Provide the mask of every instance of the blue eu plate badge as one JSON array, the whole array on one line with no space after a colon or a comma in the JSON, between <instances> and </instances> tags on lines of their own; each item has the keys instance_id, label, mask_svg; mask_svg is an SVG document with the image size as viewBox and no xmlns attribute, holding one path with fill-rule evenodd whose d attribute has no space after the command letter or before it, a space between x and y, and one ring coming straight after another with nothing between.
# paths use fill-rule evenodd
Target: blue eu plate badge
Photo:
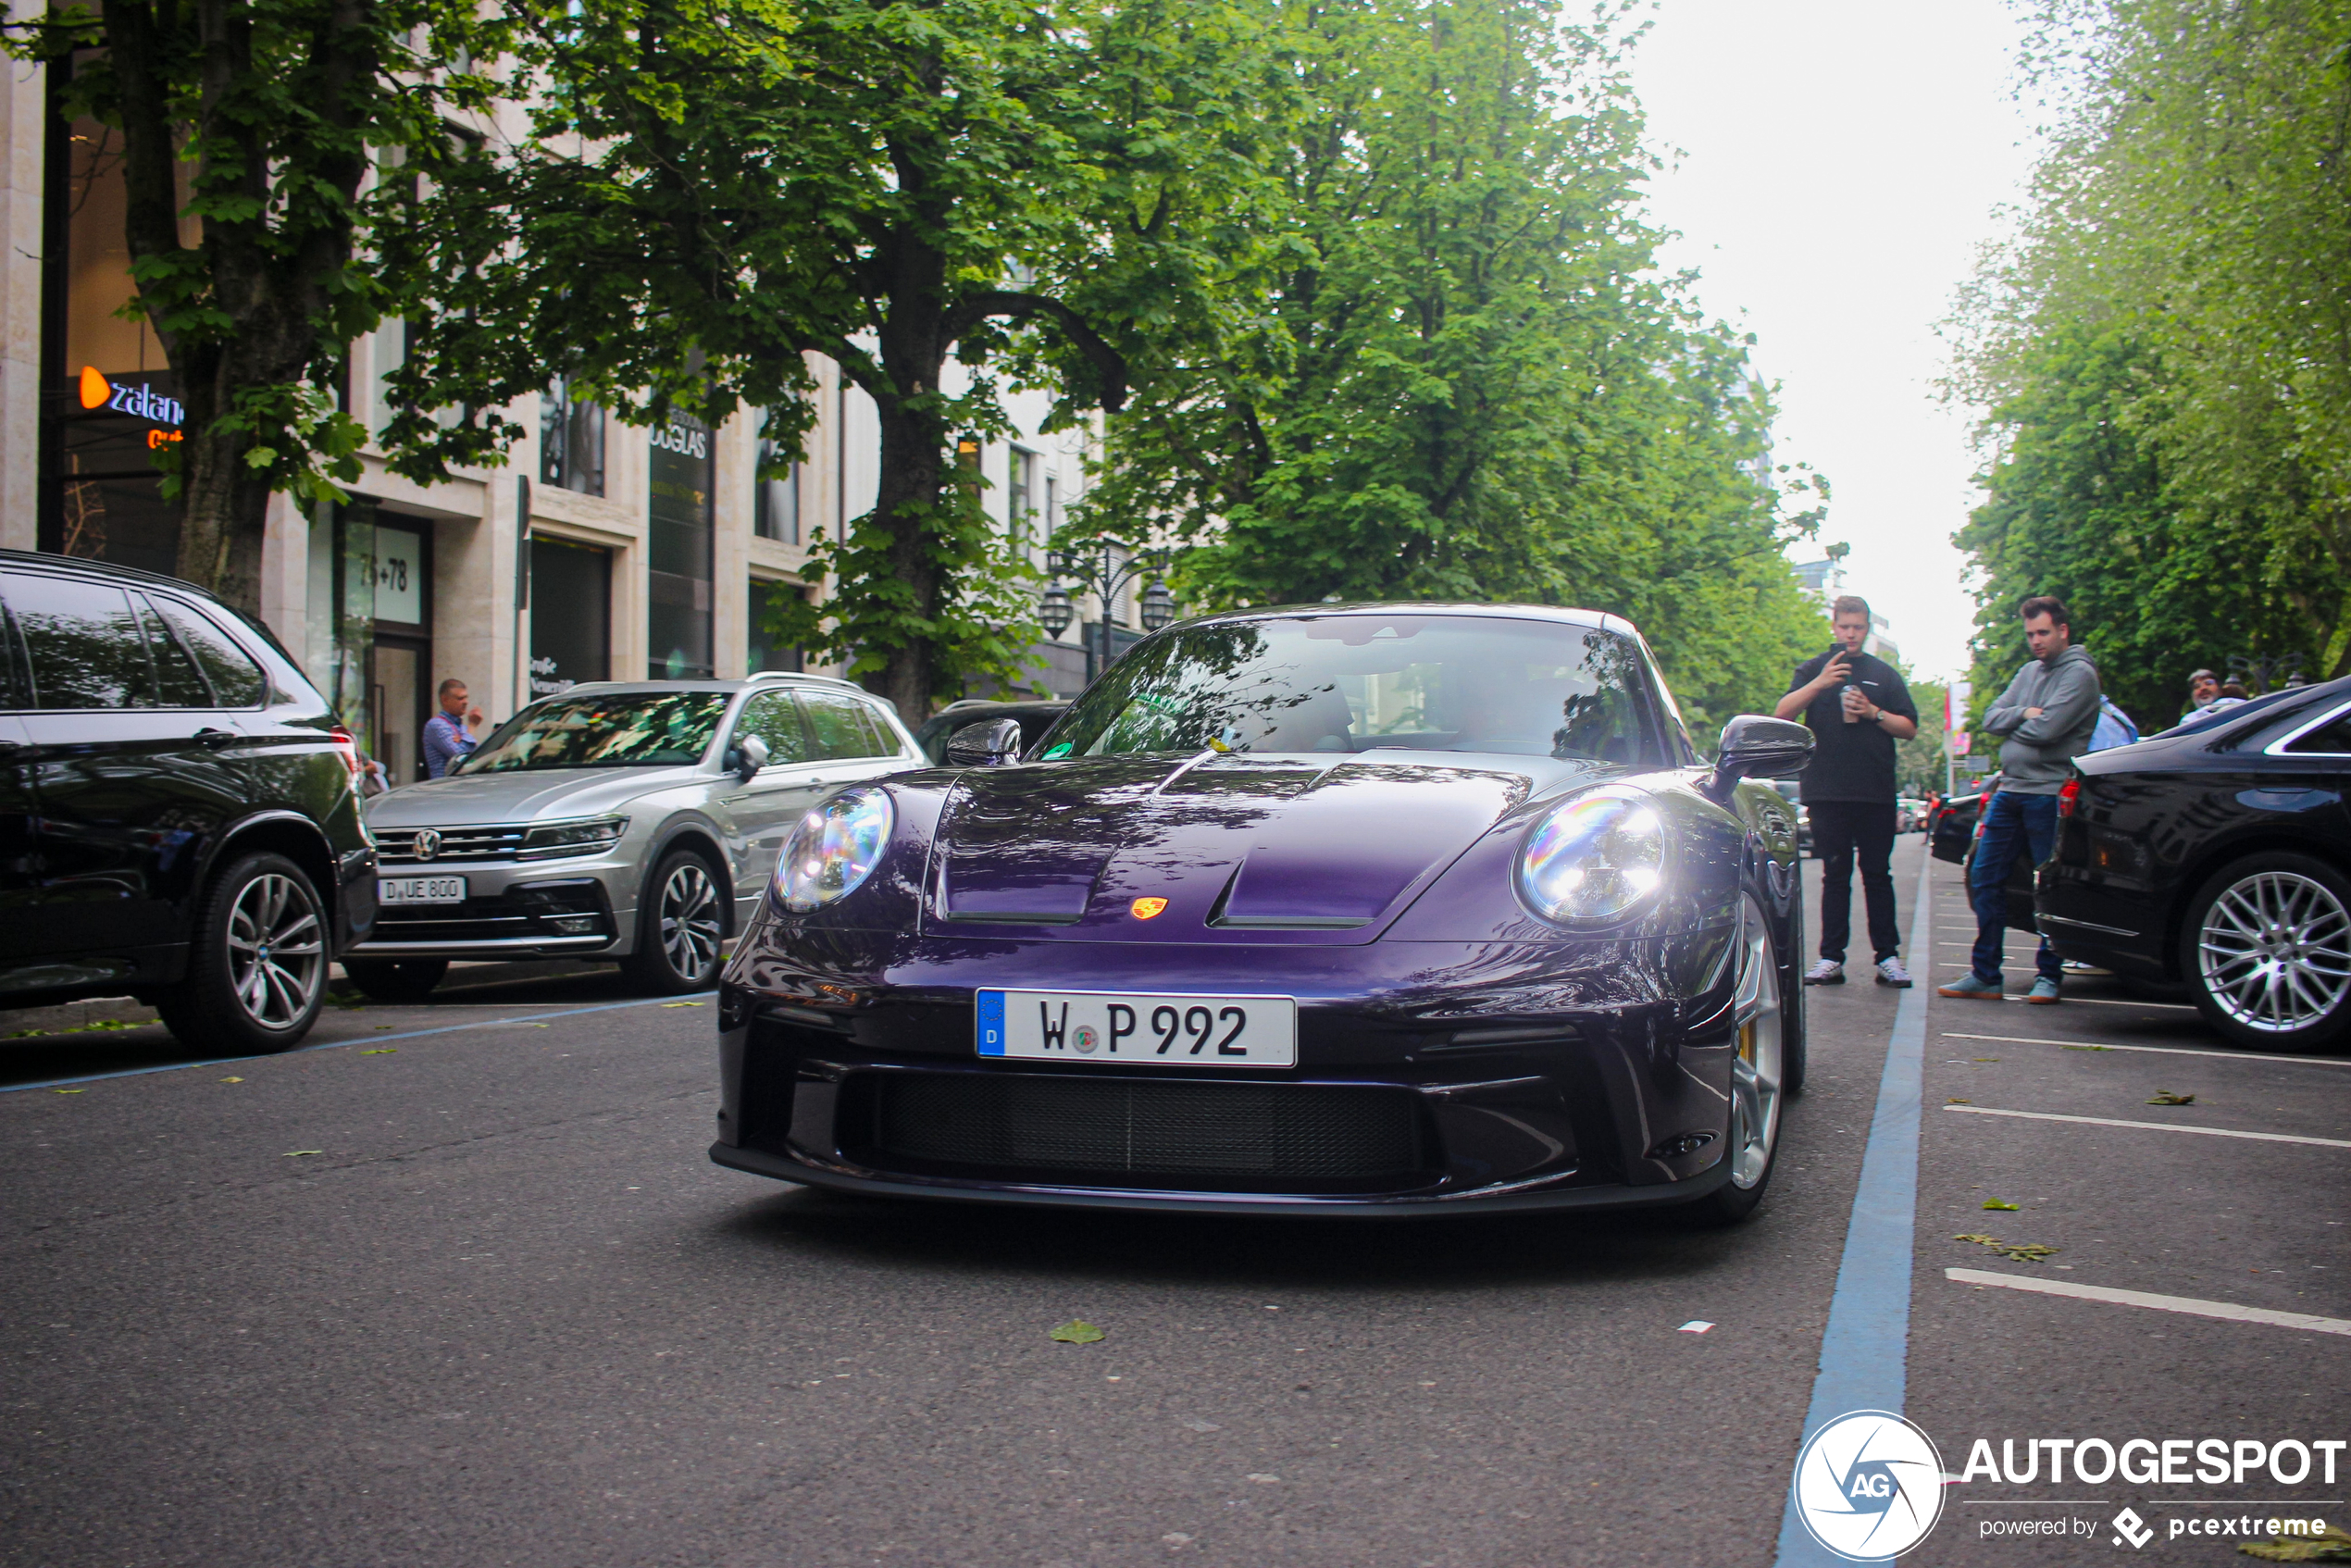
<instances>
[{"instance_id":1,"label":"blue eu plate badge","mask_svg":"<svg viewBox=\"0 0 2351 1568\"><path fill-rule=\"evenodd\" d=\"M1002 990L982 990L976 992L977 1029L977 1051L982 1055L1001 1056L1005 1054L1005 994Z\"/></svg>"}]
</instances>

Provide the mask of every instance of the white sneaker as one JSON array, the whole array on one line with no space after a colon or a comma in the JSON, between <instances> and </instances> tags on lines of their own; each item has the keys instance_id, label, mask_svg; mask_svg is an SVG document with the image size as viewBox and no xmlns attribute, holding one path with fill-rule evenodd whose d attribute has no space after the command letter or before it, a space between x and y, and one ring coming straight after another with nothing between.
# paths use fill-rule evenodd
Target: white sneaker
<instances>
[{"instance_id":1,"label":"white sneaker","mask_svg":"<svg viewBox=\"0 0 2351 1568\"><path fill-rule=\"evenodd\" d=\"M1907 989L1914 982L1897 955L1880 960L1875 966L1877 984Z\"/></svg>"},{"instance_id":2,"label":"white sneaker","mask_svg":"<svg viewBox=\"0 0 2351 1568\"><path fill-rule=\"evenodd\" d=\"M1804 985L1842 985L1846 978L1841 963L1824 958L1816 962L1803 976Z\"/></svg>"}]
</instances>

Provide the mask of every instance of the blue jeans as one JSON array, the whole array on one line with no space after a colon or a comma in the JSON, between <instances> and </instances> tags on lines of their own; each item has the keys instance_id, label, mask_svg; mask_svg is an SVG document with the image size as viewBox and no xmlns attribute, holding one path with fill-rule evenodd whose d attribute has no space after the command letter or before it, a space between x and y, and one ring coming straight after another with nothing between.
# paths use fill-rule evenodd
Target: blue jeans
<instances>
[{"instance_id":1,"label":"blue jeans","mask_svg":"<svg viewBox=\"0 0 2351 1568\"><path fill-rule=\"evenodd\" d=\"M1978 935L1972 950L1973 976L1985 985L2000 983L2007 919L2007 881L2020 847L2036 866L2050 857L2055 846L2058 799L2055 795L2021 794L2002 788L1984 806L1983 828L1970 866L1971 902L1978 923ZM2062 979L2062 964L2043 937L2035 958L2038 975L2054 982Z\"/></svg>"}]
</instances>

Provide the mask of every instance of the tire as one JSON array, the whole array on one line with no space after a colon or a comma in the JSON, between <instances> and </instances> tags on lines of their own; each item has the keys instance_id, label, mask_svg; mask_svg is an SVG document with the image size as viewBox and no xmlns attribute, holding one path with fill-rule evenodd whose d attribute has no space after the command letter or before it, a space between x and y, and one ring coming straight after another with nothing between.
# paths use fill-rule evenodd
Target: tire
<instances>
[{"instance_id":1,"label":"tire","mask_svg":"<svg viewBox=\"0 0 2351 1568\"><path fill-rule=\"evenodd\" d=\"M1686 1217L1703 1226L1721 1226L1743 1223L1760 1207L1775 1166L1785 1090L1785 979L1778 949L1761 908L1750 893L1746 899L1735 1006L1739 1021L1739 1041L1734 1057L1732 1107L1725 1160L1732 1167L1729 1179L1713 1193L1686 1206Z\"/></svg>"},{"instance_id":2,"label":"tire","mask_svg":"<svg viewBox=\"0 0 2351 1568\"><path fill-rule=\"evenodd\" d=\"M196 900L186 978L155 993L156 1011L175 1037L195 1049L230 1054L263 1054L285 1051L301 1042L316 1021L326 995L330 952L325 906L308 875L295 863L273 852L242 855L214 877Z\"/></svg>"},{"instance_id":3,"label":"tire","mask_svg":"<svg viewBox=\"0 0 2351 1568\"><path fill-rule=\"evenodd\" d=\"M345 959L342 964L346 977L358 990L373 1001L390 1003L425 1002L444 977L450 964L447 960L415 959L402 960L369 960Z\"/></svg>"},{"instance_id":4,"label":"tire","mask_svg":"<svg viewBox=\"0 0 2351 1568\"><path fill-rule=\"evenodd\" d=\"M2180 935L2179 960L2192 1000L2212 1027L2233 1043L2268 1051L2304 1052L2330 1049L2351 1035L2351 880L2326 862L2291 852L2265 852L2240 858L2209 877L2187 903Z\"/></svg>"},{"instance_id":5,"label":"tire","mask_svg":"<svg viewBox=\"0 0 2351 1568\"><path fill-rule=\"evenodd\" d=\"M709 861L691 850L675 850L662 858L649 880L639 911L639 930L634 951L620 962L623 971L635 985L653 994L676 994L703 990L715 986L720 970L728 897Z\"/></svg>"}]
</instances>

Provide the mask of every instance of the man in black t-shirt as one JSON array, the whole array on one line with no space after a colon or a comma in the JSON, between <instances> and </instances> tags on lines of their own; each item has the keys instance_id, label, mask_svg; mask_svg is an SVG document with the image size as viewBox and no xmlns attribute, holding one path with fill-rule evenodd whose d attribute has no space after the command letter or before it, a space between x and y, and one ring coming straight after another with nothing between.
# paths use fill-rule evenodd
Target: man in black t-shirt
<instances>
[{"instance_id":1,"label":"man in black t-shirt","mask_svg":"<svg viewBox=\"0 0 2351 1568\"><path fill-rule=\"evenodd\" d=\"M1859 597L1844 596L1831 606L1837 646L1798 666L1775 712L1781 719L1802 716L1815 734L1815 751L1801 778L1800 796L1810 818L1814 852L1822 864L1820 959L1803 977L1807 985L1841 984L1850 927L1851 877L1859 860L1878 984L1907 988L1913 983L1901 960L1890 858L1897 828L1896 741L1917 734L1916 707L1899 673L1862 649L1872 625L1868 604Z\"/></svg>"}]
</instances>

